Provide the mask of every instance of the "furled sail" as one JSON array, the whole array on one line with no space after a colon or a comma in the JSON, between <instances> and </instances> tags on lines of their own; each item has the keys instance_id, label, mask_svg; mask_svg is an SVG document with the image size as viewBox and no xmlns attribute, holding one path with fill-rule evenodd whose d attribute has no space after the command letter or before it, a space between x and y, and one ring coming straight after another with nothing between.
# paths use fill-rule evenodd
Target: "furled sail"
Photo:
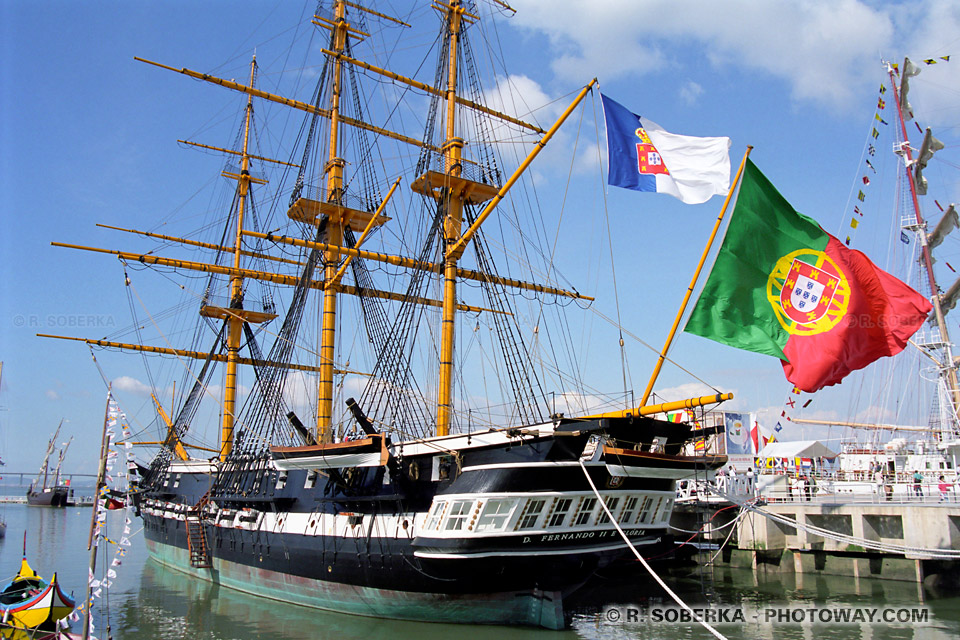
<instances>
[{"instance_id":1,"label":"furled sail","mask_svg":"<svg viewBox=\"0 0 960 640\"><path fill-rule=\"evenodd\" d=\"M927 243L931 250L940 245L948 234L955 229L960 228L960 218L955 208L955 204L951 204L946 211L932 232L927 235Z\"/></svg>"},{"instance_id":2,"label":"furled sail","mask_svg":"<svg viewBox=\"0 0 960 640\"><path fill-rule=\"evenodd\" d=\"M926 167L929 161L933 156L935 152L944 148L944 144L933 136L930 128L927 127L921 147L916 160L915 170L915 182L918 195L926 195L927 191L927 180L922 176L922 172Z\"/></svg>"},{"instance_id":3,"label":"furled sail","mask_svg":"<svg viewBox=\"0 0 960 640\"><path fill-rule=\"evenodd\" d=\"M922 70L909 60L909 58L905 58L901 72L900 101L900 107L905 121L913 118L912 108L908 101L909 83L909 78L918 75Z\"/></svg>"}]
</instances>

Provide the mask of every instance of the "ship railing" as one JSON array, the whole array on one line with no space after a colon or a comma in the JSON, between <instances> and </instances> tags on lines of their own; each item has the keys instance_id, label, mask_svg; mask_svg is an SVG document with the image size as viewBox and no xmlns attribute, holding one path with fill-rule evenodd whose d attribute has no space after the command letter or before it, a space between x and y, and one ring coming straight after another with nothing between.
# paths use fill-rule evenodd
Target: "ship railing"
<instances>
[{"instance_id":1,"label":"ship railing","mask_svg":"<svg viewBox=\"0 0 960 640\"><path fill-rule=\"evenodd\" d=\"M758 497L769 503L780 504L827 505L847 505L851 504L878 505L931 505L960 506L960 489L955 484L942 496L935 481L923 481L918 492L912 482L876 484L871 482L851 482L840 484L826 482L814 484L809 486L798 484L774 487L761 491Z\"/></svg>"},{"instance_id":2,"label":"ship railing","mask_svg":"<svg viewBox=\"0 0 960 640\"><path fill-rule=\"evenodd\" d=\"M900 222L901 228L914 232L921 228L921 225L918 223L915 215L905 215L900 217Z\"/></svg>"},{"instance_id":3,"label":"ship railing","mask_svg":"<svg viewBox=\"0 0 960 640\"><path fill-rule=\"evenodd\" d=\"M755 484L752 476L748 476L744 474L725 474L716 476L711 480L680 480L677 484L677 495L676 502L702 502L719 503L727 501L729 497L735 500L745 500L755 496Z\"/></svg>"},{"instance_id":4,"label":"ship railing","mask_svg":"<svg viewBox=\"0 0 960 640\"><path fill-rule=\"evenodd\" d=\"M260 300L244 297L243 302L243 310L266 313L276 313L276 306L274 301L269 299L264 300ZM208 295L203 298L201 306L217 307L227 309L231 308L231 301L229 297L223 296Z\"/></svg>"},{"instance_id":5,"label":"ship railing","mask_svg":"<svg viewBox=\"0 0 960 640\"><path fill-rule=\"evenodd\" d=\"M792 504L831 505L862 504L891 505L898 504L960 506L960 478L936 472L925 473L919 487L915 486L911 471L885 475L880 482L866 474L816 473L799 477L793 474L769 473L755 475L744 473L731 472L717 475L711 479L681 481L677 482L677 502L720 503L732 502L738 503L756 499L775 504ZM940 475L945 475L945 481L941 484Z\"/></svg>"},{"instance_id":6,"label":"ship railing","mask_svg":"<svg viewBox=\"0 0 960 640\"><path fill-rule=\"evenodd\" d=\"M241 173L241 169L240 165L234 164L226 164L223 168L223 172L231 176L239 176ZM267 180L266 175L260 172L250 171L249 172L250 177L257 181L266 182Z\"/></svg>"},{"instance_id":7,"label":"ship railing","mask_svg":"<svg viewBox=\"0 0 960 640\"><path fill-rule=\"evenodd\" d=\"M500 186L504 179L497 169L473 162L465 158L461 160L460 177L470 181L476 182L489 185ZM442 154L430 153L427 161L426 170L446 173L446 159Z\"/></svg>"},{"instance_id":8,"label":"ship railing","mask_svg":"<svg viewBox=\"0 0 960 640\"><path fill-rule=\"evenodd\" d=\"M947 346L947 342L943 340L938 327L932 326L928 326L918 331L913 337L912 341L922 348L929 349L941 349Z\"/></svg>"}]
</instances>

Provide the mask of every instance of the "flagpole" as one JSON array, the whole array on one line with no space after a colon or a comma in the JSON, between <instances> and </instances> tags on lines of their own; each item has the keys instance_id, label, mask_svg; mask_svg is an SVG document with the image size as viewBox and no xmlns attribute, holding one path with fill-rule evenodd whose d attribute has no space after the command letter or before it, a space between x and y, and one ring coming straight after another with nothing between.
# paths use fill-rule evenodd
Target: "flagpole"
<instances>
[{"instance_id":1,"label":"flagpole","mask_svg":"<svg viewBox=\"0 0 960 640\"><path fill-rule=\"evenodd\" d=\"M740 164L734 181L727 195L696 269L685 295L678 313L672 326L642 398L639 406L642 407L646 405L660 372L685 311L687 305L697 282L722 222L726 211L742 175L745 163L753 147L748 145L744 156Z\"/></svg>"},{"instance_id":2,"label":"flagpole","mask_svg":"<svg viewBox=\"0 0 960 640\"><path fill-rule=\"evenodd\" d=\"M82 640L87 640L90 636L90 626L92 618L91 605L92 586L90 582L93 578L96 565L98 542L95 538L95 532L101 504L101 491L105 485L107 444L107 430L110 417L110 402L112 398L112 382L108 387L107 401L105 411L100 456L97 479L94 494L93 512L88 540L88 548L90 555L88 581L86 592L84 627L82 635Z\"/></svg>"}]
</instances>

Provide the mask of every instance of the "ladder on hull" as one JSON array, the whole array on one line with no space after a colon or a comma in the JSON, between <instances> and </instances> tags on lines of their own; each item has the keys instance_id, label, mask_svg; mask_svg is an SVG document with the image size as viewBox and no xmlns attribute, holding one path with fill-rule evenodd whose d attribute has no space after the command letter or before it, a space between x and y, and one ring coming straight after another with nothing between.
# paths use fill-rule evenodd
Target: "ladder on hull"
<instances>
[{"instance_id":1,"label":"ladder on hull","mask_svg":"<svg viewBox=\"0 0 960 640\"><path fill-rule=\"evenodd\" d=\"M206 539L205 531L202 519L203 513L209 500L206 493L195 506L186 512L185 522L190 563L193 568L213 568Z\"/></svg>"}]
</instances>

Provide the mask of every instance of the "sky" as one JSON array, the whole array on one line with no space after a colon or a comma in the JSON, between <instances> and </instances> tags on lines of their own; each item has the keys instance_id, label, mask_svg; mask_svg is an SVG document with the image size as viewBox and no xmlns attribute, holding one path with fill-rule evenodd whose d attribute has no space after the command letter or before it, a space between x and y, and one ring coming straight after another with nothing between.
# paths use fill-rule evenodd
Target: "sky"
<instances>
[{"instance_id":1,"label":"sky","mask_svg":"<svg viewBox=\"0 0 960 640\"><path fill-rule=\"evenodd\" d=\"M245 81L254 51L268 90L307 80L319 64L315 45L309 61L287 45L308 43L313 3L159 2L31 3L0 0L0 149L0 267L0 361L0 453L8 472L35 472L57 423L65 420L61 439L74 438L64 466L68 472L95 473L106 390L101 368L136 427L149 424L153 413L143 361L138 355L96 352L99 369L81 343L38 338L37 333L101 338L137 321L151 323L148 299L155 286L171 286L172 273L162 272L159 285L146 283L148 270L128 268L134 287L124 287L125 272L115 258L49 246L54 241L115 249L147 245L127 235L97 228L95 223L158 230L167 219L186 218L219 203L208 191L223 161L176 144L178 138L229 146L240 100L230 93L135 61L134 56ZM547 124L592 77L605 94L676 134L731 137L731 164L735 167L749 144L753 160L793 205L839 237L849 235L853 201L862 184L881 82L890 85L882 62L959 56L924 69L910 84L917 124L931 127L946 146L926 171L932 187L922 206L936 219L936 205L960 200L957 172L960 135L960 5L944 0L904 2L730 2L614 1L593 3L586 13L582 2L514 0L515 16L498 9L495 46L509 63L496 85L512 89L509 110ZM565 206L598 233L583 238L585 252L602 252L607 244L617 256L616 304L606 299L596 306L656 349L662 345L723 199L689 207L663 195L590 187L606 164L596 93L531 168L546 208ZM666 366L656 387L660 398L678 399L719 389L736 394L728 409L761 412L768 429L790 389L776 360L680 334ZM890 147L893 110L886 108L864 213L851 242L888 270L914 272L910 246L898 244L896 179ZM820 418L925 420L926 406L908 415L887 385L858 376L814 396L805 415ZM641 393L656 356L630 337L629 387ZM257 111L280 121L259 131L266 146L282 147L299 125L268 104ZM426 3L376 2L379 12L436 22ZM564 273L582 291L610 295L612 287L592 271ZM960 249L951 239L937 268L946 280L950 252ZM608 380L597 380L596 386L623 386L619 364ZM838 435L791 426L793 437ZM431 82L432 68L420 69L418 79Z\"/></svg>"}]
</instances>

